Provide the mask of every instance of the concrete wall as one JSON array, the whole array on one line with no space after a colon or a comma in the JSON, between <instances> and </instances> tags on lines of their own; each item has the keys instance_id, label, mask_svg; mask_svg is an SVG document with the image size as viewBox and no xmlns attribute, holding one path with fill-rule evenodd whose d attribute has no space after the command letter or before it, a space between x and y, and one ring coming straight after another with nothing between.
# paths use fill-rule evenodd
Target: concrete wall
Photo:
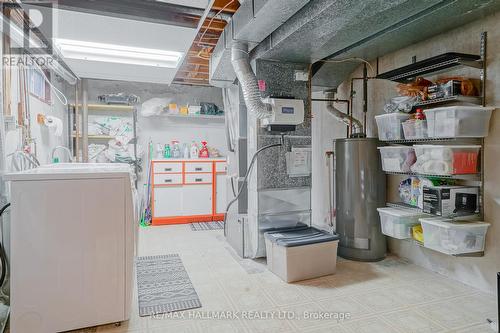
<instances>
[{"instance_id":1,"label":"concrete wall","mask_svg":"<svg viewBox=\"0 0 500 333\"><path fill-rule=\"evenodd\" d=\"M227 153L225 136L224 121L212 121L204 119L174 119L160 116L144 117L141 113L141 104L149 99L157 97L170 99L179 105L191 104L197 106L201 102L208 102L215 103L219 108L223 109L221 89L212 87L200 87L176 85L168 85L106 80L88 80L89 103L96 102L99 95L123 92L140 96L140 102L138 106L138 127L139 143L147 154L147 145L150 140L154 143L156 148L156 143L169 143L173 140L178 140L182 143L186 142L190 144L194 140L198 142L206 140L210 146L217 148L225 157ZM147 171L147 156L144 155L142 167ZM143 183L145 178L145 171L140 175L139 184ZM74 91L68 91L68 94L74 102Z\"/></svg>"},{"instance_id":2,"label":"concrete wall","mask_svg":"<svg viewBox=\"0 0 500 333\"><path fill-rule=\"evenodd\" d=\"M32 149L41 164L51 163L51 153L53 148L60 145L67 146L68 141L67 126L67 113L66 108L56 97L52 91L52 101L50 104L39 99L30 94L29 99L29 105L28 109L30 122L30 133L32 140ZM11 107L13 118L7 117L8 124L6 135L6 154L9 154L16 150L21 149L21 129L14 126L17 121L17 107L19 100L18 72L17 68L13 68L11 82ZM62 120L63 124L63 132L62 136L58 137L54 135L54 131L45 126L37 123L37 114L56 117ZM66 83L57 78L52 77L52 82L58 89L62 90ZM63 152L59 151L57 154L63 162L67 160L67 155ZM11 160L9 157L6 162L10 164Z\"/></svg>"},{"instance_id":3,"label":"concrete wall","mask_svg":"<svg viewBox=\"0 0 500 333\"><path fill-rule=\"evenodd\" d=\"M500 165L497 160L500 155L500 111L496 110L491 120L489 136L485 139L485 163L484 167L485 181L485 193L484 202L485 220L491 224L487 235L485 256L480 258L460 258L449 256L416 246L408 242L391 239L389 245L391 252L407 258L416 263L437 272L490 293L495 293L496 273L500 270ZM451 51L478 54L480 45L480 32L488 31L487 68L487 105L500 106L500 12L488 17L387 55L379 59L379 72L383 72L411 63L412 56L416 56L417 60ZM325 167L324 150L331 147L331 138L345 136L345 131L337 125L331 123L322 106L316 106L313 111L313 144L314 148L313 195L313 215L319 222L324 221L328 213L328 202L321 198L327 195L324 183ZM371 80L369 84L367 130L368 136L377 136L377 130L373 116L383 113L383 107L389 98L397 95L394 83L381 80ZM354 115L362 120L362 82L355 83ZM339 88L338 98L348 98L350 81L346 79ZM479 78L479 71L462 71L443 74L447 75L471 75ZM388 196L395 193L394 185L398 179L393 179L388 181ZM351 76L358 77L362 75L361 65Z\"/></svg>"}]
</instances>

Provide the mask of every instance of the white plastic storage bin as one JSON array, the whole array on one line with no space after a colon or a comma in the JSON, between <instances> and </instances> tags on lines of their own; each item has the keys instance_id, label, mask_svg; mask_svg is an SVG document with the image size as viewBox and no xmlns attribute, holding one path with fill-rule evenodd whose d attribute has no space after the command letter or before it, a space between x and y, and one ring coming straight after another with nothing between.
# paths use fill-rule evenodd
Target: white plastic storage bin
<instances>
[{"instance_id":1,"label":"white plastic storage bin","mask_svg":"<svg viewBox=\"0 0 500 333\"><path fill-rule=\"evenodd\" d=\"M391 113L375 116L376 124L377 122L379 140L383 141L394 140L400 140L404 138L402 127L402 123L410 118L409 114L401 113Z\"/></svg>"},{"instance_id":2,"label":"white plastic storage bin","mask_svg":"<svg viewBox=\"0 0 500 333\"><path fill-rule=\"evenodd\" d=\"M381 222L382 232L385 235L395 238L400 239L404 239L411 238L411 227L419 224L419 219L428 215L421 213L414 210L408 209L391 208L379 208L377 209L379 213Z\"/></svg>"},{"instance_id":3,"label":"white plastic storage bin","mask_svg":"<svg viewBox=\"0 0 500 333\"><path fill-rule=\"evenodd\" d=\"M384 171L395 172L407 172L411 171L411 167L416 161L416 156L413 147L403 146L389 146L385 147L379 147L380 153L381 154L382 168Z\"/></svg>"},{"instance_id":4,"label":"white plastic storage bin","mask_svg":"<svg viewBox=\"0 0 500 333\"><path fill-rule=\"evenodd\" d=\"M465 106L450 106L448 107L443 107L424 110L428 124L428 136L432 138L453 137L484 137L488 136L490 116L495 107Z\"/></svg>"},{"instance_id":5,"label":"white plastic storage bin","mask_svg":"<svg viewBox=\"0 0 500 333\"><path fill-rule=\"evenodd\" d=\"M417 161L411 168L411 171L422 174L441 175L464 174L471 174L478 173L478 157L481 146L477 145L414 145Z\"/></svg>"},{"instance_id":6,"label":"white plastic storage bin","mask_svg":"<svg viewBox=\"0 0 500 333\"><path fill-rule=\"evenodd\" d=\"M408 140L417 139L421 139L426 138L428 137L427 126L427 121L425 120L419 120L411 119L402 123L403 132L404 134L404 138Z\"/></svg>"},{"instance_id":7,"label":"white plastic storage bin","mask_svg":"<svg viewBox=\"0 0 500 333\"><path fill-rule=\"evenodd\" d=\"M324 231L313 228L298 228L293 230L270 232L264 234L266 245L267 266L269 270L287 282L291 282L319 277L327 275L334 274L336 270L336 261L339 236L330 234Z\"/></svg>"},{"instance_id":8,"label":"white plastic storage bin","mask_svg":"<svg viewBox=\"0 0 500 333\"><path fill-rule=\"evenodd\" d=\"M484 251L486 233L490 224L483 222L467 222L457 223L450 220L438 218L422 218L420 221L423 229L424 243L424 247L432 249L446 254L455 255L467 253L481 252Z\"/></svg>"}]
</instances>

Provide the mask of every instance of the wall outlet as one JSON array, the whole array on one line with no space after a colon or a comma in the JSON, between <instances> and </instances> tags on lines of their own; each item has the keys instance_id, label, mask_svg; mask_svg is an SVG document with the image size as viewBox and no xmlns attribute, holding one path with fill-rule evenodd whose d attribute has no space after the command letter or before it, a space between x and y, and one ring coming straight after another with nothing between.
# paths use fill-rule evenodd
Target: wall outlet
<instances>
[{"instance_id":1,"label":"wall outlet","mask_svg":"<svg viewBox=\"0 0 500 333\"><path fill-rule=\"evenodd\" d=\"M308 71L304 70L296 70L295 73L295 81L308 81L309 78Z\"/></svg>"}]
</instances>

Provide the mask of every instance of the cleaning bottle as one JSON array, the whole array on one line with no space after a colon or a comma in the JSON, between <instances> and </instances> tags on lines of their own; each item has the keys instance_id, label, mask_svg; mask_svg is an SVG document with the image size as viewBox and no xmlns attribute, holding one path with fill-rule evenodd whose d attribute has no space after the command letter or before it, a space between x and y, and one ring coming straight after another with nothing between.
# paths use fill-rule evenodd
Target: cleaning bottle
<instances>
[{"instance_id":1,"label":"cleaning bottle","mask_svg":"<svg viewBox=\"0 0 500 333\"><path fill-rule=\"evenodd\" d=\"M198 150L198 145L193 141L191 146L190 153L190 157L191 159L195 159L198 158L199 148Z\"/></svg>"},{"instance_id":2,"label":"cleaning bottle","mask_svg":"<svg viewBox=\"0 0 500 333\"><path fill-rule=\"evenodd\" d=\"M183 158L190 158L190 152L189 147L187 143L184 143L183 146Z\"/></svg>"},{"instance_id":3,"label":"cleaning bottle","mask_svg":"<svg viewBox=\"0 0 500 333\"><path fill-rule=\"evenodd\" d=\"M209 156L209 151L207 146L207 142L205 141L201 141L202 145L203 145L199 152L199 157L202 158L208 158Z\"/></svg>"},{"instance_id":4,"label":"cleaning bottle","mask_svg":"<svg viewBox=\"0 0 500 333\"><path fill-rule=\"evenodd\" d=\"M165 158L164 157L164 146L162 144L158 143L157 146L157 150L156 148L157 155L155 156L159 159Z\"/></svg>"},{"instance_id":5,"label":"cleaning bottle","mask_svg":"<svg viewBox=\"0 0 500 333\"><path fill-rule=\"evenodd\" d=\"M171 149L169 145L170 144L166 144L164 148L164 158L171 158Z\"/></svg>"},{"instance_id":6,"label":"cleaning bottle","mask_svg":"<svg viewBox=\"0 0 500 333\"><path fill-rule=\"evenodd\" d=\"M179 142L174 140L173 142L172 140L172 147L173 145L172 152L172 157L175 158L181 158L181 151L179 146Z\"/></svg>"}]
</instances>

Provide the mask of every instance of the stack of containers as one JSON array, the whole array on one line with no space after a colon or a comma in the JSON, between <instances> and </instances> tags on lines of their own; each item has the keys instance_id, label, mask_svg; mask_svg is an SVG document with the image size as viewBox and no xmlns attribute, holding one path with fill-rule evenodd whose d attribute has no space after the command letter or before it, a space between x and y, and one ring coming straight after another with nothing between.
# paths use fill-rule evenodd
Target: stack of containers
<instances>
[{"instance_id":1,"label":"stack of containers","mask_svg":"<svg viewBox=\"0 0 500 333\"><path fill-rule=\"evenodd\" d=\"M414 121L409 115L399 113L376 116L380 141L425 139L423 138L479 138L487 136L489 131L489 123L494 107L467 106L450 106L428 109L424 111L427 120ZM485 237L489 224L484 222L457 222L453 220L444 218L431 218L426 214L420 213L410 209L379 208L383 234L399 239L412 238L412 229L420 223L423 230L423 242L425 247L451 255L480 252L484 251ZM441 176L472 174L479 173L479 161L480 145L437 145L423 145L379 147L383 170L389 172L414 173Z\"/></svg>"}]
</instances>

